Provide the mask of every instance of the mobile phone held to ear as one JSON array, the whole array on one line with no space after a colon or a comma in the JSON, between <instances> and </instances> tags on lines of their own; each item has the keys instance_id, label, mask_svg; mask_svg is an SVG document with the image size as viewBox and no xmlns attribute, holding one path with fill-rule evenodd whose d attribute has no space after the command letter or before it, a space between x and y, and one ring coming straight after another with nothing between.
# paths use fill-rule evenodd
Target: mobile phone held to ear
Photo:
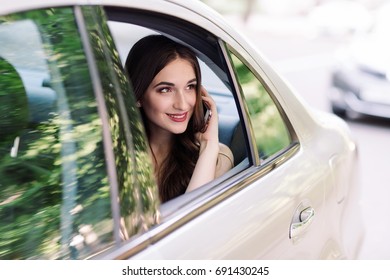
<instances>
[{"instance_id":1,"label":"mobile phone held to ear","mask_svg":"<svg viewBox=\"0 0 390 280\"><path fill-rule=\"evenodd\" d=\"M210 109L206 103L204 101L203 104L203 108L205 113L204 116L204 121L206 125L207 125L210 119L211 119L212 113Z\"/></svg>"}]
</instances>

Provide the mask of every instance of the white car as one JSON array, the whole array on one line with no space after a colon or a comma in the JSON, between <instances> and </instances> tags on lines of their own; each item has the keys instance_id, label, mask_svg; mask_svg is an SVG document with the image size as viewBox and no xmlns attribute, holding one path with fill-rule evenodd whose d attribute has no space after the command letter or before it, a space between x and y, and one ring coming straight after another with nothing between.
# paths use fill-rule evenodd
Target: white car
<instances>
[{"instance_id":1,"label":"white car","mask_svg":"<svg viewBox=\"0 0 390 280\"><path fill-rule=\"evenodd\" d=\"M19 1L3 0L0 10L0 259L356 259L364 237L359 208L359 187L357 147L345 122L336 116L309 108L270 66L262 55L215 12L199 1L181 0L63 0ZM194 191L164 203L159 202L147 143L141 119L123 68L123 63L131 46L142 37L152 33L162 34L194 48L202 65L203 83L218 105L220 140L231 148L235 159L235 167L221 177Z\"/></svg>"}]
</instances>

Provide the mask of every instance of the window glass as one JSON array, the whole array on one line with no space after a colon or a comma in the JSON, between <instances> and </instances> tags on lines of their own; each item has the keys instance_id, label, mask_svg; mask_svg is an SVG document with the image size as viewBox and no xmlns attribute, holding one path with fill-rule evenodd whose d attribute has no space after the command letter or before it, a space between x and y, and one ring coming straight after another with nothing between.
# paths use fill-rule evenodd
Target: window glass
<instances>
[{"instance_id":1,"label":"window glass","mask_svg":"<svg viewBox=\"0 0 390 280\"><path fill-rule=\"evenodd\" d=\"M104 11L100 7L85 6L82 8L92 49L101 81L103 96L109 117L113 150L115 155L116 173L118 187L119 207L121 223L119 241L128 239L140 232L155 224L159 203L158 192L154 177L152 164L141 117L135 103L135 97L126 76L117 50L108 25Z\"/></svg>"},{"instance_id":2,"label":"window glass","mask_svg":"<svg viewBox=\"0 0 390 280\"><path fill-rule=\"evenodd\" d=\"M245 97L245 101L248 109L256 141L257 149L261 158L265 159L287 147L291 142L291 137L286 125L275 103L263 85L247 66L235 55L231 53L232 60L241 89Z\"/></svg>"},{"instance_id":3,"label":"window glass","mask_svg":"<svg viewBox=\"0 0 390 280\"><path fill-rule=\"evenodd\" d=\"M84 51L75 22L73 10L68 8L35 11L8 16L0 17L0 204L0 259L74 259L83 258L113 243L113 224L109 186L102 139L102 128Z\"/></svg>"}]
</instances>

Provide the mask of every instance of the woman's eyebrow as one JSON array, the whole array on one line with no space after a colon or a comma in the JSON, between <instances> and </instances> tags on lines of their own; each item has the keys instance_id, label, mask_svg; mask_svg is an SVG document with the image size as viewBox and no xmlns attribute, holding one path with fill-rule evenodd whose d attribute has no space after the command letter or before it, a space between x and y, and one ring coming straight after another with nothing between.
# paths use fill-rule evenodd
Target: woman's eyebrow
<instances>
[{"instance_id":1,"label":"woman's eyebrow","mask_svg":"<svg viewBox=\"0 0 390 280\"><path fill-rule=\"evenodd\" d=\"M194 83L192 82L197 82L197 79L195 78L189 81L188 82L187 84Z\"/></svg>"},{"instance_id":2,"label":"woman's eyebrow","mask_svg":"<svg viewBox=\"0 0 390 280\"><path fill-rule=\"evenodd\" d=\"M175 84L170 82L163 81L161 82L160 82L155 85L154 84L154 88L155 88L162 85L167 86L175 86ZM190 80L186 83L189 84L195 82L197 82L197 79L195 78Z\"/></svg>"},{"instance_id":3,"label":"woman's eyebrow","mask_svg":"<svg viewBox=\"0 0 390 280\"><path fill-rule=\"evenodd\" d=\"M155 88L162 85L169 86L174 86L174 83L167 82L161 81L163 82L160 82L153 87Z\"/></svg>"}]
</instances>

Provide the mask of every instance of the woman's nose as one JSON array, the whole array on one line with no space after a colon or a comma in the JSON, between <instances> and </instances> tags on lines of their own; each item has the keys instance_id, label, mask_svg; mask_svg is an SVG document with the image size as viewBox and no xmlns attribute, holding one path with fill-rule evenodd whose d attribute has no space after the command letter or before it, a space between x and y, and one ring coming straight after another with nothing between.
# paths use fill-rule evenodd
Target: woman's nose
<instances>
[{"instance_id":1,"label":"woman's nose","mask_svg":"<svg viewBox=\"0 0 390 280\"><path fill-rule=\"evenodd\" d=\"M174 106L175 109L186 110L188 106L188 102L185 95L186 94L181 91L177 91L175 95Z\"/></svg>"}]
</instances>

